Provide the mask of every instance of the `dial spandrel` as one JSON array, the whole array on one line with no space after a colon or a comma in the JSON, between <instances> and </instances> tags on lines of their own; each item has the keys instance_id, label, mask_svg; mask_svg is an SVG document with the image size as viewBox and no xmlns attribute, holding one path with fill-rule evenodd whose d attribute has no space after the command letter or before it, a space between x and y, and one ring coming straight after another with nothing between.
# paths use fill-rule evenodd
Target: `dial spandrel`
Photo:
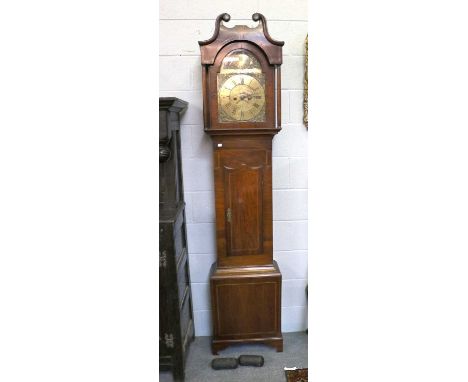
<instances>
[{"instance_id":1,"label":"dial spandrel","mask_svg":"<svg viewBox=\"0 0 468 382\"><path fill-rule=\"evenodd\" d=\"M265 122L265 79L258 61L251 53L243 50L238 50L231 53L224 58L221 68L217 78L218 84L218 114L220 122Z\"/></svg>"}]
</instances>

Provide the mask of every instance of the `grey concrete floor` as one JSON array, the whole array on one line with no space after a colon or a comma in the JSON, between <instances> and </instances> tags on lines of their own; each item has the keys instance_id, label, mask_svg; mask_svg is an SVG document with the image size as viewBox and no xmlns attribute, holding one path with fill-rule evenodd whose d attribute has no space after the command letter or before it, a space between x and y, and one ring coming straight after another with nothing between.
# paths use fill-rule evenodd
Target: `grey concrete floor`
<instances>
[{"instance_id":1,"label":"grey concrete floor","mask_svg":"<svg viewBox=\"0 0 468 382\"><path fill-rule=\"evenodd\" d=\"M284 343L283 352L278 352L274 349L264 345L238 345L229 347L224 350L220 351L218 356L213 356L211 352L210 341L211 337L196 337L190 347L186 364L186 382L286 382L284 367L307 368L307 335L304 331L296 333L283 333ZM242 354L257 355L263 355L265 362L263 367L256 367L240 366L236 369L228 370L213 370L211 367L211 361L217 357L234 357L236 358ZM159 372L159 378L160 382L173 382L172 372Z\"/></svg>"}]
</instances>

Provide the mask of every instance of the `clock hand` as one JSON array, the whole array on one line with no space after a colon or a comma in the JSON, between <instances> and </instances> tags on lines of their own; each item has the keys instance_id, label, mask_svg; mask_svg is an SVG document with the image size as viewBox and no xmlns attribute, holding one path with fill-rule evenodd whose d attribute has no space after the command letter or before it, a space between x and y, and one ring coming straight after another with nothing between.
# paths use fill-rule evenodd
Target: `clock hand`
<instances>
[{"instance_id":1,"label":"clock hand","mask_svg":"<svg viewBox=\"0 0 468 382\"><path fill-rule=\"evenodd\" d=\"M241 100L245 100L243 99L251 100L252 98L252 94L246 93L242 93L239 95L240 99Z\"/></svg>"}]
</instances>

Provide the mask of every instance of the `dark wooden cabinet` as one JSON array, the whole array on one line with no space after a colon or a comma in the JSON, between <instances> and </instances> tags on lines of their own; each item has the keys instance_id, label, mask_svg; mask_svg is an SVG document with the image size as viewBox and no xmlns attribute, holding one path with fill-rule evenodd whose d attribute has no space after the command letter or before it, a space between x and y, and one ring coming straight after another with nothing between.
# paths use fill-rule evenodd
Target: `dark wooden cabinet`
<instances>
[{"instance_id":1,"label":"dark wooden cabinet","mask_svg":"<svg viewBox=\"0 0 468 382\"><path fill-rule=\"evenodd\" d=\"M189 345L194 337L194 327L186 231L185 208L183 193L182 165L180 147L180 115L188 107L186 102L176 98L159 98L159 105L159 216L159 325L159 362L161 370L173 370L174 381L184 381L184 365Z\"/></svg>"},{"instance_id":2,"label":"dark wooden cabinet","mask_svg":"<svg viewBox=\"0 0 468 382\"><path fill-rule=\"evenodd\" d=\"M263 343L273 346L280 352L284 348L281 330L281 273L277 264L273 259L272 199L272 139L281 129L281 115L280 111L282 47L284 43L272 39L268 32L265 17L257 12L251 18L260 23L255 28L239 25L227 29L221 21L229 21L230 16L225 13L217 17L214 35L208 40L200 42L202 68L204 121L205 132L211 136L214 149L214 164L217 258L210 271L210 281L213 329L212 352L216 354L228 345L239 343Z\"/></svg>"}]
</instances>

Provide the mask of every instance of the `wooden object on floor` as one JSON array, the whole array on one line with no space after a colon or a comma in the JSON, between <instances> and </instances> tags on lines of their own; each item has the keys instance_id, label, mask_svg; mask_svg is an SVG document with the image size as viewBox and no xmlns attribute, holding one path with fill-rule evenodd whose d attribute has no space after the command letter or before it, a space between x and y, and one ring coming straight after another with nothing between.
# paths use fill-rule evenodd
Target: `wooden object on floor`
<instances>
[{"instance_id":1,"label":"wooden object on floor","mask_svg":"<svg viewBox=\"0 0 468 382\"><path fill-rule=\"evenodd\" d=\"M303 368L305 369L287 370L285 371L286 377L287 382L308 382L308 368Z\"/></svg>"},{"instance_id":2,"label":"wooden object on floor","mask_svg":"<svg viewBox=\"0 0 468 382\"><path fill-rule=\"evenodd\" d=\"M184 381L184 366L188 347L194 336L193 312L186 236L185 204L183 194L183 188L180 133L180 116L188 106L187 102L174 98L159 98L159 105L159 248L159 310L160 314L159 337L159 358L160 370L172 370L175 381Z\"/></svg>"},{"instance_id":3,"label":"wooden object on floor","mask_svg":"<svg viewBox=\"0 0 468 382\"><path fill-rule=\"evenodd\" d=\"M199 42L201 51L204 124L205 132L211 136L214 149L214 165L217 259L211 269L210 278L213 330L212 350L214 354L231 344L246 343L262 343L274 346L279 352L284 348L281 330L281 273L273 257L272 198L272 139L281 129L281 79L282 47L284 43L271 38L263 15L256 13L251 18L259 22L256 28L239 25L227 29L221 22L230 20L230 16L224 12L216 19L214 35L208 40Z\"/></svg>"}]
</instances>

